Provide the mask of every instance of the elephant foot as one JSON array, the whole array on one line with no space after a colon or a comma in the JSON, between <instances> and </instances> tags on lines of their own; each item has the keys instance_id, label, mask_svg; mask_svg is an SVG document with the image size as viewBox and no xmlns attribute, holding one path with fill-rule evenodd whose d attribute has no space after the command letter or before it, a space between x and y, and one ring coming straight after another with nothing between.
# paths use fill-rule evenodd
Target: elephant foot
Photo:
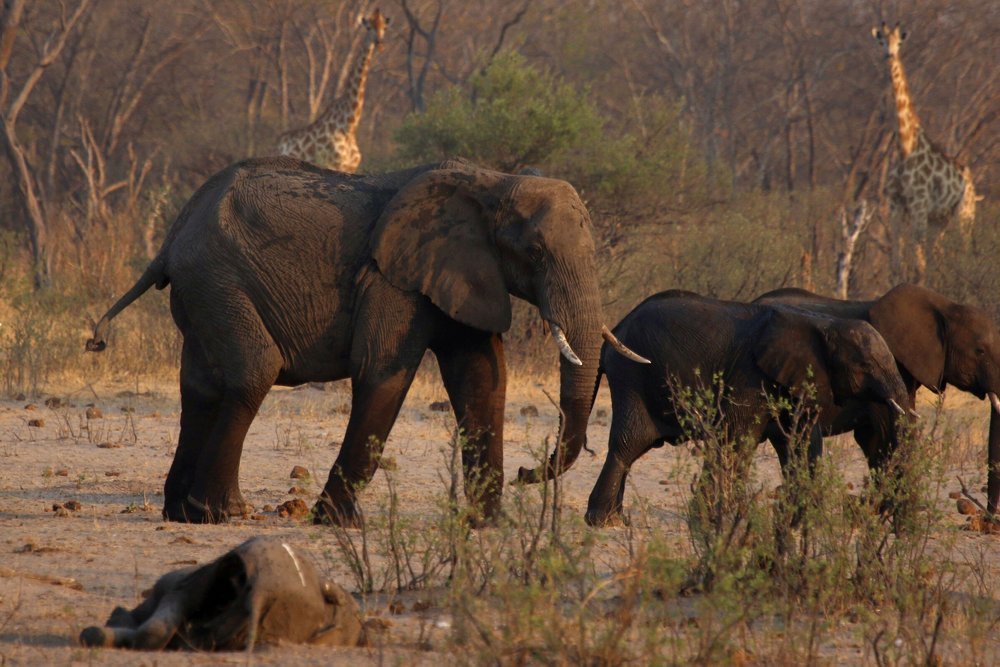
<instances>
[{"instance_id":1,"label":"elephant foot","mask_svg":"<svg viewBox=\"0 0 1000 667\"><path fill-rule=\"evenodd\" d=\"M361 529L364 525L363 518L352 500L344 500L336 501L332 500L324 493L314 505L311 512L313 524L318 525L338 526L344 528Z\"/></svg>"},{"instance_id":2,"label":"elephant foot","mask_svg":"<svg viewBox=\"0 0 1000 667\"><path fill-rule=\"evenodd\" d=\"M519 467L519 468L516 480L512 480L511 484L536 484L546 479L543 475L539 472L540 468L531 469L523 467Z\"/></svg>"},{"instance_id":3,"label":"elephant foot","mask_svg":"<svg viewBox=\"0 0 1000 667\"><path fill-rule=\"evenodd\" d=\"M503 513L499 502L490 501L483 506L470 505L470 511L465 514L465 522L468 527L474 529L497 527L505 516Z\"/></svg>"},{"instance_id":4,"label":"elephant foot","mask_svg":"<svg viewBox=\"0 0 1000 667\"><path fill-rule=\"evenodd\" d=\"M180 501L175 500L165 501L163 512L163 518L168 521L187 523L213 524L226 522L232 517L244 517L249 515L253 508L250 504L246 503L237 492L235 497L230 497L227 502L215 503L208 503L202 502L189 495L184 499Z\"/></svg>"},{"instance_id":5,"label":"elephant foot","mask_svg":"<svg viewBox=\"0 0 1000 667\"><path fill-rule=\"evenodd\" d=\"M585 521L589 526L596 527L629 526L631 521L628 516L620 509L616 511L608 511L588 509L585 515Z\"/></svg>"}]
</instances>

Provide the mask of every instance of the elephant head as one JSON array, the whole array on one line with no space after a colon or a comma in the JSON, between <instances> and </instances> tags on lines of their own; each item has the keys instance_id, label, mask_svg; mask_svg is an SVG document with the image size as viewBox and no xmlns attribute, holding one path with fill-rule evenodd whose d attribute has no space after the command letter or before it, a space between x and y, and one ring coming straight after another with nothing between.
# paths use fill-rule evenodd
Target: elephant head
<instances>
[{"instance_id":1,"label":"elephant head","mask_svg":"<svg viewBox=\"0 0 1000 667\"><path fill-rule=\"evenodd\" d=\"M156 582L149 597L132 611L120 607L115 609L105 627L92 626L81 631L80 640L84 646L145 649L186 648L201 650L235 650L253 647L254 642L290 642L355 646L364 639L359 607L352 597L335 584L323 579L309 558L279 539L258 537L247 541L215 560L201 567L192 566L167 573Z\"/></svg>"},{"instance_id":2,"label":"elephant head","mask_svg":"<svg viewBox=\"0 0 1000 667\"><path fill-rule=\"evenodd\" d=\"M887 344L871 324L858 320L842 320L791 307L774 307L773 312L754 349L756 363L765 374L779 385L795 390L808 383L815 387L817 405L822 411L855 399L887 403L899 414L910 401L906 387L896 368L896 364Z\"/></svg>"},{"instance_id":3,"label":"elephant head","mask_svg":"<svg viewBox=\"0 0 1000 667\"><path fill-rule=\"evenodd\" d=\"M534 304L549 326L562 354L560 372L560 407L566 421L562 425L564 447L554 453L546 472L521 470L519 478L535 482L545 474L557 474L572 464L585 442L586 426L593 403L602 335L611 336L603 323L595 263L595 251L589 214L571 184L533 175L510 175L485 169L464 167L460 169L441 169L426 173L407 185L384 210L371 237L372 255L381 273L398 289L424 293L440 310L461 323L498 334L509 330L512 312L510 294Z\"/></svg>"},{"instance_id":4,"label":"elephant head","mask_svg":"<svg viewBox=\"0 0 1000 667\"><path fill-rule=\"evenodd\" d=\"M937 393L950 384L979 398L990 397L991 407L988 453L988 509L995 513L1000 499L1000 400L996 397L1000 391L1000 332L990 317L981 309L953 302L933 290L916 285L902 284L890 290L870 308L869 319L886 340L901 369L918 383Z\"/></svg>"}]
</instances>

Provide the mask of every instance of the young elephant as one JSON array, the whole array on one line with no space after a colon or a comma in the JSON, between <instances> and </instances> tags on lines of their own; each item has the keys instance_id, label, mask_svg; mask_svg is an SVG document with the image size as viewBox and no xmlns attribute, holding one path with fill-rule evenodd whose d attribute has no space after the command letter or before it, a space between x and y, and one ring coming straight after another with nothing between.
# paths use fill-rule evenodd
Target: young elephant
<instances>
[{"instance_id":1,"label":"young elephant","mask_svg":"<svg viewBox=\"0 0 1000 667\"><path fill-rule=\"evenodd\" d=\"M606 461L589 499L586 521L592 525L604 524L623 511L624 482L632 463L653 447L680 443L688 439L679 419L670 386L711 387L718 395L719 381L726 390L718 404L730 436L759 442L770 439L784 468L789 459L788 443L780 424L771 417L765 394L796 397L803 382L814 385L820 427L824 425L824 414L849 401L871 401L891 404L898 413L909 402L907 391L886 344L871 326L861 321L840 320L792 308L780 308L716 300L681 291L668 291L649 297L624 318L612 332L623 344L652 361L652 365L640 365L603 350L600 364L611 389L613 417ZM821 435L813 432L809 455L818 456L821 451Z\"/></svg>"},{"instance_id":2,"label":"young elephant","mask_svg":"<svg viewBox=\"0 0 1000 667\"><path fill-rule=\"evenodd\" d=\"M352 597L335 584L322 578L310 559L277 538L259 538L247 541L210 563L200 567L192 566L167 573L156 582L150 596L132 611L119 607L114 610L105 627L90 626L81 632L80 641L84 646L129 648L150 650L187 648L197 650L226 650L251 649L255 642L288 642L356 646L364 639L359 607Z\"/></svg>"},{"instance_id":3,"label":"young elephant","mask_svg":"<svg viewBox=\"0 0 1000 667\"><path fill-rule=\"evenodd\" d=\"M935 393L941 393L949 385L982 399L988 397L990 401L990 422L988 436L987 510L995 514L1000 503L1000 354L1000 329L989 314L977 307L955 302L929 288L901 283L873 301L846 301L823 296L795 288L774 290L758 297L754 302L772 305L785 304L840 318L855 318L871 323L884 339L895 358L912 400L921 385ZM857 412L844 411L850 422L840 432L854 429L855 438L865 453L872 469L880 469L895 449L895 443L890 440L889 413L877 406Z\"/></svg>"}]
</instances>

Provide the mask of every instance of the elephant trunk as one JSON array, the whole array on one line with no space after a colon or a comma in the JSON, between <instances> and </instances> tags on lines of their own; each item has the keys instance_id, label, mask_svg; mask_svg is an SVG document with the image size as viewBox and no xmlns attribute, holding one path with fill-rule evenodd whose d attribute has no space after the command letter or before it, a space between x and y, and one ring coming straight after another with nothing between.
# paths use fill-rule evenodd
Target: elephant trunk
<instances>
[{"instance_id":1,"label":"elephant trunk","mask_svg":"<svg viewBox=\"0 0 1000 667\"><path fill-rule=\"evenodd\" d=\"M995 515L997 511L998 502L1000 502L1000 400L994 392L988 393L991 404L991 414L989 430L988 451L987 503L987 511Z\"/></svg>"},{"instance_id":2,"label":"elephant trunk","mask_svg":"<svg viewBox=\"0 0 1000 667\"><path fill-rule=\"evenodd\" d=\"M602 337L601 310L597 301L597 287L594 283L592 296L567 306L562 305L563 299L540 304L542 315L550 324L560 352L560 418L559 441L545 465L531 469L520 467L517 480L522 483L535 483L555 477L572 466L586 442L586 431L595 396Z\"/></svg>"}]
</instances>

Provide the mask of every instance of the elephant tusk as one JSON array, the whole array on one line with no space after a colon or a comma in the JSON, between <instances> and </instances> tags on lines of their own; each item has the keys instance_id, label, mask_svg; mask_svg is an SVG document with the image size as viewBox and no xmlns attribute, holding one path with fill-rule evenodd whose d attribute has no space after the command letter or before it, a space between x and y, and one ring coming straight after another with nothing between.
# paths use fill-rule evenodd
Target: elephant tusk
<instances>
[{"instance_id":1,"label":"elephant tusk","mask_svg":"<svg viewBox=\"0 0 1000 667\"><path fill-rule=\"evenodd\" d=\"M608 328L605 324L602 327L602 335L607 342L618 352L627 358L639 363L650 364L650 360L634 352L618 340Z\"/></svg>"},{"instance_id":2,"label":"elephant tusk","mask_svg":"<svg viewBox=\"0 0 1000 667\"><path fill-rule=\"evenodd\" d=\"M550 329L563 356L570 362L575 365L582 366L583 362L579 358L572 349L564 333L559 326L552 322L549 322Z\"/></svg>"},{"instance_id":3,"label":"elephant tusk","mask_svg":"<svg viewBox=\"0 0 1000 667\"><path fill-rule=\"evenodd\" d=\"M996 393L990 392L989 391L988 395L992 405L994 412L1000 415L1000 401Z\"/></svg>"},{"instance_id":4,"label":"elephant tusk","mask_svg":"<svg viewBox=\"0 0 1000 667\"><path fill-rule=\"evenodd\" d=\"M906 412L895 400L890 398L888 401L889 405L900 415L906 414Z\"/></svg>"}]
</instances>

